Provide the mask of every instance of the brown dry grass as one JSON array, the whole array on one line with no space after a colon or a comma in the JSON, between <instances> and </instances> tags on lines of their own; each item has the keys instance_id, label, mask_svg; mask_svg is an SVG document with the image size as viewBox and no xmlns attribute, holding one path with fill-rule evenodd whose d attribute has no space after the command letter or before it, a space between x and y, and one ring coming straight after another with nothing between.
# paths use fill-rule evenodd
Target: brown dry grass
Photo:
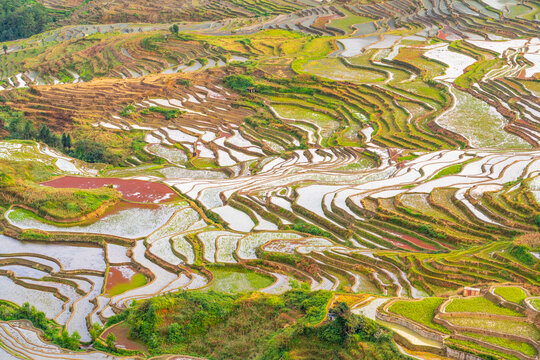
<instances>
[{"instance_id":1,"label":"brown dry grass","mask_svg":"<svg viewBox=\"0 0 540 360\"><path fill-rule=\"evenodd\" d=\"M533 232L529 233L526 233L517 237L513 240L516 245L521 245L526 246L530 248L540 248L540 233L538 232Z\"/></svg>"},{"instance_id":2,"label":"brown dry grass","mask_svg":"<svg viewBox=\"0 0 540 360\"><path fill-rule=\"evenodd\" d=\"M58 132L70 131L77 124L89 124L95 121L102 121L110 118L114 115L118 116L126 105L140 102L149 98L174 99L183 99L188 98L188 94L202 93L193 86L198 85L213 89L216 84L220 84L225 73L223 69L212 69L208 71L189 74L174 74L170 75L156 74L134 79L100 79L84 83L42 86L33 91L29 90L13 90L3 94L7 101L7 105L18 111L23 111L26 117L40 123L45 123L52 129ZM174 121L194 123L200 122L217 124L225 122L240 123L248 116L252 114L250 110L233 108L225 111L219 109L231 104L238 99L238 95L230 92L221 101L207 97L206 102L199 104L187 102L186 106L200 114L192 114ZM151 113L140 119L130 119L130 121L142 121L156 126L170 124L162 114ZM190 78L192 85L188 87L176 84L179 78Z\"/></svg>"}]
</instances>

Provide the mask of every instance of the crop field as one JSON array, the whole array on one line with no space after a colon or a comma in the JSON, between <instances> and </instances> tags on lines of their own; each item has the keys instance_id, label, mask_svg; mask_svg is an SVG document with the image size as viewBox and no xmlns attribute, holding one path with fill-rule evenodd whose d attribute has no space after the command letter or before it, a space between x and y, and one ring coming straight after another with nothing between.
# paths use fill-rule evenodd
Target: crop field
<instances>
[{"instance_id":1,"label":"crop field","mask_svg":"<svg viewBox=\"0 0 540 360\"><path fill-rule=\"evenodd\" d=\"M198 0L149 2L138 0L41 0L3 16L24 27L18 12L41 11L41 30L30 29L21 36L4 28L0 69L0 359L222 359L404 359L409 355L422 359L537 360L540 353L540 7L537 1L467 0L370 0Z\"/></svg>"}]
</instances>

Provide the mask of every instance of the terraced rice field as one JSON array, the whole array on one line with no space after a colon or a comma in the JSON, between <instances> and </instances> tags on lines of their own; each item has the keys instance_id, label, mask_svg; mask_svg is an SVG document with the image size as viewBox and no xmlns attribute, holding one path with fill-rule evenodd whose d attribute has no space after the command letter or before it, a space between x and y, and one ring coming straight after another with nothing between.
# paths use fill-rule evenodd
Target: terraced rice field
<instances>
[{"instance_id":1,"label":"terraced rice field","mask_svg":"<svg viewBox=\"0 0 540 360\"><path fill-rule=\"evenodd\" d=\"M499 358L534 360L540 350L539 308L540 284L540 42L538 3L464 0L450 2L405 0L371 2L294 0L163 1L155 4L123 1L43 1L45 6L63 17L45 33L7 43L0 61L0 189L32 189L35 203L57 204L67 202L45 189L56 188L82 198L86 189L113 188L118 201L79 218L64 220L44 215L21 193L0 196L0 299L21 307L27 301L68 334L78 333L87 350L73 353L44 341L27 321L0 318L0 358L116 359L121 357L92 349L106 350L107 332L96 342L95 332L137 302L179 291L280 294L296 288L331 291L357 314L376 320L394 331L401 351L422 358L463 358L465 353ZM107 331L118 335L118 346L131 347L126 322ZM126 358L147 357L147 343ZM81 212L76 203L68 203L72 213Z\"/></svg>"}]
</instances>

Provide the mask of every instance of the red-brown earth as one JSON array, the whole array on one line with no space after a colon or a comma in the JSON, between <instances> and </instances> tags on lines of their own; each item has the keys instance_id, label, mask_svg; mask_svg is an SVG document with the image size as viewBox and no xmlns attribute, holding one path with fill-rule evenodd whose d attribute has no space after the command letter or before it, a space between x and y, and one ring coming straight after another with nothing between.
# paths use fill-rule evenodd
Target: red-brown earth
<instances>
[{"instance_id":1,"label":"red-brown earth","mask_svg":"<svg viewBox=\"0 0 540 360\"><path fill-rule=\"evenodd\" d=\"M89 178L73 176L65 176L42 183L43 185L60 188L94 189L102 187L111 186L122 194L122 198L127 201L145 203L161 203L178 200L177 194L167 186L163 184L141 180L110 178Z\"/></svg>"}]
</instances>

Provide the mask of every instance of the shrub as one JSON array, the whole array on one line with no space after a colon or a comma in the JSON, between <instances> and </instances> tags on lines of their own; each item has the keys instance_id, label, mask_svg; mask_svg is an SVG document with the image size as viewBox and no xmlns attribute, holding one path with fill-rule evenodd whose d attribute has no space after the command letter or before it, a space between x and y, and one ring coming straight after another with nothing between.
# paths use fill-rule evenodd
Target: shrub
<instances>
[{"instance_id":1,"label":"shrub","mask_svg":"<svg viewBox=\"0 0 540 360\"><path fill-rule=\"evenodd\" d=\"M518 245L516 246L512 246L509 251L509 254L519 261L520 262L525 264L526 265L530 266L534 265L535 261L535 259L528 251L527 247L526 247L522 245Z\"/></svg>"},{"instance_id":2,"label":"shrub","mask_svg":"<svg viewBox=\"0 0 540 360\"><path fill-rule=\"evenodd\" d=\"M170 119L176 118L185 113L186 112L178 109L169 109L156 106L152 106L146 109L150 112L163 114L167 120L172 120Z\"/></svg>"},{"instance_id":3,"label":"shrub","mask_svg":"<svg viewBox=\"0 0 540 360\"><path fill-rule=\"evenodd\" d=\"M251 77L243 75L230 75L226 77L223 80L227 87L228 87L234 90L241 91L245 91L249 88L254 86L255 85L254 81Z\"/></svg>"},{"instance_id":4,"label":"shrub","mask_svg":"<svg viewBox=\"0 0 540 360\"><path fill-rule=\"evenodd\" d=\"M184 339L185 333L184 328L179 325L179 324L175 322L175 323L171 324L167 330L167 337L169 342L174 343L178 343L183 341Z\"/></svg>"},{"instance_id":5,"label":"shrub","mask_svg":"<svg viewBox=\"0 0 540 360\"><path fill-rule=\"evenodd\" d=\"M188 79L177 79L176 83L179 85L182 85L187 87L191 86L191 81Z\"/></svg>"},{"instance_id":6,"label":"shrub","mask_svg":"<svg viewBox=\"0 0 540 360\"><path fill-rule=\"evenodd\" d=\"M136 111L136 107L132 104L130 104L123 108L123 109L120 114L123 117L127 117L134 113Z\"/></svg>"},{"instance_id":7,"label":"shrub","mask_svg":"<svg viewBox=\"0 0 540 360\"><path fill-rule=\"evenodd\" d=\"M302 221L295 221L295 222L292 227L293 230L317 236L333 237L333 235L332 234L328 232L323 230L317 226L315 225L306 223Z\"/></svg>"}]
</instances>

